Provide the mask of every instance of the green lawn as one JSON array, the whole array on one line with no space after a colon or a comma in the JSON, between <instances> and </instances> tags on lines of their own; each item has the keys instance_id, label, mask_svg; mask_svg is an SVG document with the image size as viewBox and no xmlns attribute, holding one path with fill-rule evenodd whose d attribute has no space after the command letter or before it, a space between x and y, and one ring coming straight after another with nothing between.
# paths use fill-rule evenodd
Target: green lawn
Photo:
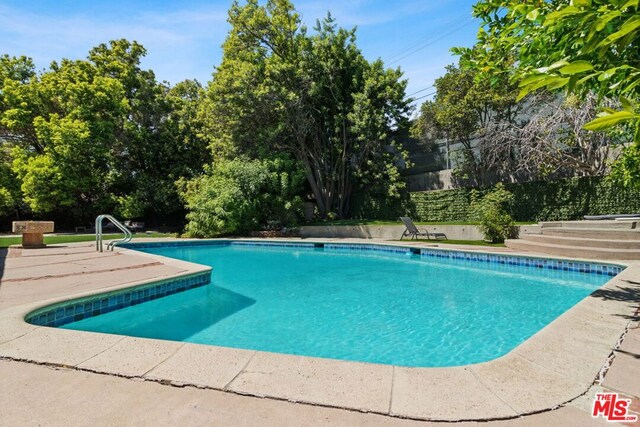
<instances>
[{"instance_id":1,"label":"green lawn","mask_svg":"<svg viewBox=\"0 0 640 427\"><path fill-rule=\"evenodd\" d=\"M438 243L460 245L467 245L482 246L501 247L505 247L505 243L490 243L485 241L473 240L445 240L423 239L415 239L410 241L414 241L433 243ZM404 239L401 241L409 241L409 239Z\"/></svg>"},{"instance_id":2,"label":"green lawn","mask_svg":"<svg viewBox=\"0 0 640 427\"><path fill-rule=\"evenodd\" d=\"M56 244L80 242L95 241L95 235L88 235L85 234L81 235L65 235L45 236L43 241L47 244ZM21 243L21 237L0 237L0 248ZM171 237L175 235L168 233L153 233L149 234L143 233L133 234L133 238L142 238ZM106 240L122 238L123 234L105 234L102 238Z\"/></svg>"}]
</instances>

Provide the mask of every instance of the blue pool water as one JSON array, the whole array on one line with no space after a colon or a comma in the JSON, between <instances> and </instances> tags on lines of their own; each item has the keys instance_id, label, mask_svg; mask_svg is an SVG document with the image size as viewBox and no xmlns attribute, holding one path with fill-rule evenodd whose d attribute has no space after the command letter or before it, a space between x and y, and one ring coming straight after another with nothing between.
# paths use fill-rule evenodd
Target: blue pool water
<instances>
[{"instance_id":1,"label":"blue pool water","mask_svg":"<svg viewBox=\"0 0 640 427\"><path fill-rule=\"evenodd\" d=\"M147 252L213 266L212 284L61 326L65 328L189 342L301 355L409 366L455 366L486 361L503 355L521 343L607 281L611 277L594 274L464 260L434 258L412 254L324 250L319 248L299 248L216 245L210 246L156 247L140 249Z\"/></svg>"}]
</instances>

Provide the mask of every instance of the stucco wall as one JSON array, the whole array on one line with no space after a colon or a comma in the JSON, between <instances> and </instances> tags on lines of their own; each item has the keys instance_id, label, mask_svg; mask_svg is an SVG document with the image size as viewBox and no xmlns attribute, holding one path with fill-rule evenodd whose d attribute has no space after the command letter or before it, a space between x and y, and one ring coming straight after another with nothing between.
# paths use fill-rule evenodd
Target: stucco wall
<instances>
[{"instance_id":1,"label":"stucco wall","mask_svg":"<svg viewBox=\"0 0 640 427\"><path fill-rule=\"evenodd\" d=\"M306 226L300 227L300 235L303 237L318 237L329 238L333 237L356 238L364 238L394 240L399 239L406 228L403 225L355 225L351 226ZM478 227L473 225L430 225L428 226L418 226L419 231L426 229L430 232L445 233L449 239L458 240L482 240L483 236ZM533 233L539 233L537 224L529 226L519 226L520 232Z\"/></svg>"}]
</instances>

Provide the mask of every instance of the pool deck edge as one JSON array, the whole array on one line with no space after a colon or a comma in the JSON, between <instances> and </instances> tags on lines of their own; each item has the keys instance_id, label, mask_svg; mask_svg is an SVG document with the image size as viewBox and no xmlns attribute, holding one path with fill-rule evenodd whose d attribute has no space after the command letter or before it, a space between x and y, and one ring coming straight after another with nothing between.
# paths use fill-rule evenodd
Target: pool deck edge
<instances>
[{"instance_id":1,"label":"pool deck edge","mask_svg":"<svg viewBox=\"0 0 640 427\"><path fill-rule=\"evenodd\" d=\"M602 376L638 308L634 296L640 295L640 262L616 262L628 268L506 355L492 361L459 367L437 368L408 368L368 363L352 362L121 336L35 326L25 322L24 317L35 309L62 301L154 282L156 278L127 282L126 278L117 285L79 292L76 286L66 294L50 298L42 291L39 300L0 309L0 358L38 363L181 386L193 386L242 394L421 420L447 421L507 419L554 409L577 399L602 382ZM153 260L174 270L166 273L165 279L205 271L208 267L120 248L115 252L125 258L133 256ZM315 241L372 243L354 239L312 239ZM430 246L404 242L379 242L388 245L426 247ZM487 252L487 247L463 249ZM510 255L533 255L499 250ZM79 279L90 280L92 274L86 274ZM120 260L124 258L112 257L100 261ZM67 246L71 248L87 247L79 244ZM20 285L30 286L28 277ZM30 274L40 277L35 268Z\"/></svg>"}]
</instances>

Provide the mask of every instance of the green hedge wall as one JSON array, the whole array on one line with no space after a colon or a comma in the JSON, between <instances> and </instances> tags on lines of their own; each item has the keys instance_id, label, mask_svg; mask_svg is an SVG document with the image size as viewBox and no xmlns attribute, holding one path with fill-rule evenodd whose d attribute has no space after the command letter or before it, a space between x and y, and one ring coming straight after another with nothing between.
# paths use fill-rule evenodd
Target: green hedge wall
<instances>
[{"instance_id":1,"label":"green hedge wall","mask_svg":"<svg viewBox=\"0 0 640 427\"><path fill-rule=\"evenodd\" d=\"M464 188L460 189L435 191L429 192L417 192L410 195L415 207L414 210L415 214L414 219L418 221L438 222L455 221L467 221L470 215L470 208L472 189ZM483 189L477 189L482 193Z\"/></svg>"},{"instance_id":2,"label":"green hedge wall","mask_svg":"<svg viewBox=\"0 0 640 427\"><path fill-rule=\"evenodd\" d=\"M548 182L544 181L513 184L506 184L505 187L514 194L514 202L510 208L512 217L517 221L544 221L580 219L585 215L621 214L626 213L640 213L640 191L616 186L604 177L584 177ZM393 220L402 215L409 215L418 221L432 221L437 222L469 220L472 189L463 188L459 189L411 193L402 200L371 196L359 195L353 198L352 213L353 218L370 219L384 219ZM474 189L481 195L491 190L491 187Z\"/></svg>"},{"instance_id":3,"label":"green hedge wall","mask_svg":"<svg viewBox=\"0 0 640 427\"><path fill-rule=\"evenodd\" d=\"M351 204L351 217L359 219L398 220L398 217L408 215L415 216L415 212L414 203L411 197L411 193L405 193L399 198L393 198L361 192L352 195Z\"/></svg>"}]
</instances>

